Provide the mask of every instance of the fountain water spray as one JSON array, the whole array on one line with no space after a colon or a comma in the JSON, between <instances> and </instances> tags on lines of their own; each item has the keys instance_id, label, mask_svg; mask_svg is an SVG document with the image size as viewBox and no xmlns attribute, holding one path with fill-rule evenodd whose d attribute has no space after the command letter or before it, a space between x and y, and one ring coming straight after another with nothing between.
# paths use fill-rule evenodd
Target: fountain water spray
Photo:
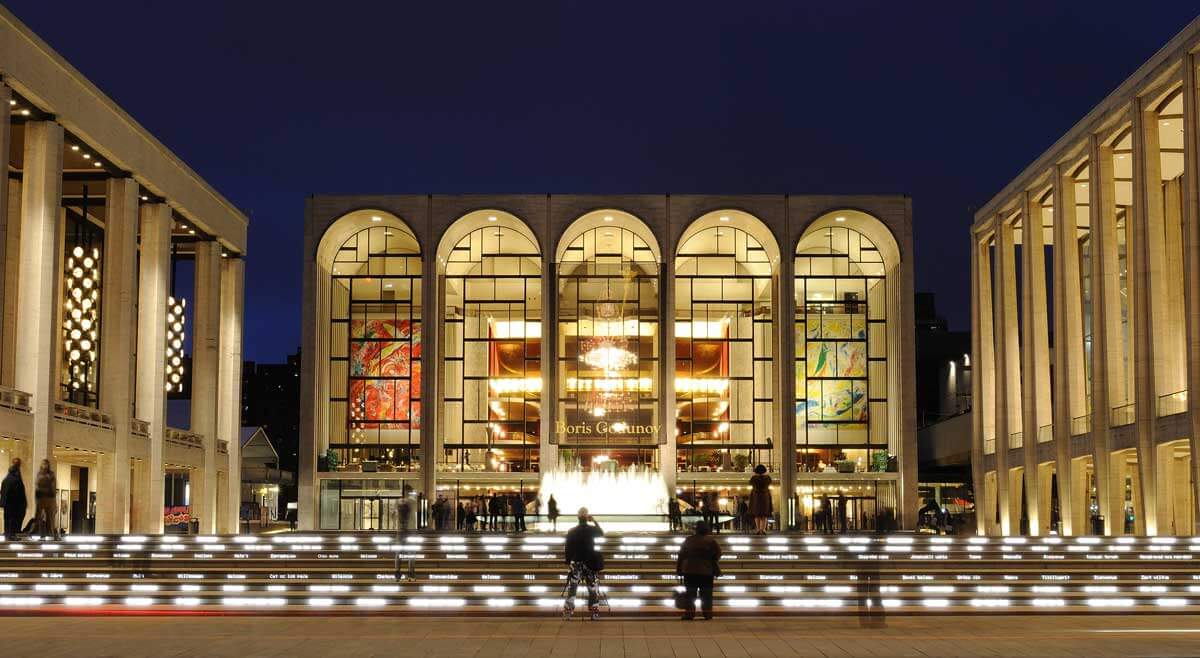
<instances>
[{"instance_id":1,"label":"fountain water spray","mask_svg":"<svg viewBox=\"0 0 1200 658\"><path fill-rule=\"evenodd\" d=\"M577 470L559 470L543 474L541 484L542 515L546 513L550 494L555 497L560 513L567 516L573 515L579 507L587 507L593 515L663 515L666 511L668 491L665 482L658 471L631 467L627 469L585 472Z\"/></svg>"}]
</instances>

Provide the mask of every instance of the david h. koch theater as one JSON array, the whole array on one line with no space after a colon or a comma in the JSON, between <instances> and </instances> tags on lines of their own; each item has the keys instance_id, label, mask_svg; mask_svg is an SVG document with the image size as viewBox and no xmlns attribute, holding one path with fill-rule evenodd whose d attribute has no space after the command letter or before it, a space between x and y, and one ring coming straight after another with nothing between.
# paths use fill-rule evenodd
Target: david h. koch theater
<instances>
[{"instance_id":1,"label":"david h. koch theater","mask_svg":"<svg viewBox=\"0 0 1200 658\"><path fill-rule=\"evenodd\" d=\"M810 529L833 499L847 531L914 527L917 507L913 366L911 201L902 196L503 195L491 196L396 195L310 197L305 226L299 522L306 529L379 530L430 523L435 510L452 518L497 496L544 515L551 495L567 515L580 505L631 528L661 524L672 496L684 508L734 514L748 495L752 468L763 463L773 478L774 527Z\"/></svg>"}]
</instances>

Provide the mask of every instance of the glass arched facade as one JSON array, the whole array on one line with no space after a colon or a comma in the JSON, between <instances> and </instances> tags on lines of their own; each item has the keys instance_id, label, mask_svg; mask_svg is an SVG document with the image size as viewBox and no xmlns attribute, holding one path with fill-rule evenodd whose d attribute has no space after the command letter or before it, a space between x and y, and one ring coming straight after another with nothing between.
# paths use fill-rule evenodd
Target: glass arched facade
<instances>
[{"instance_id":1,"label":"glass arched facade","mask_svg":"<svg viewBox=\"0 0 1200 658\"><path fill-rule=\"evenodd\" d=\"M329 447L336 455L337 463L387 471L420 470L419 435L422 420L420 359L422 342L421 291L421 253L416 238L407 227L380 223L356 232L343 243L334 256L329 281Z\"/></svg>"},{"instance_id":2,"label":"glass arched facade","mask_svg":"<svg viewBox=\"0 0 1200 658\"><path fill-rule=\"evenodd\" d=\"M659 341L660 325L658 261L646 240L636 232L607 216L606 220L577 234L560 253L558 267L558 352L557 413L554 440L559 444L558 468L591 470L633 466L656 467L661 423L659 419Z\"/></svg>"},{"instance_id":3,"label":"glass arched facade","mask_svg":"<svg viewBox=\"0 0 1200 658\"><path fill-rule=\"evenodd\" d=\"M522 228L500 224L498 214L478 218L481 226L469 232L441 257L444 264L442 402L440 471L468 472L528 472L537 470L540 426L541 366L541 253L534 239Z\"/></svg>"},{"instance_id":4,"label":"glass arched facade","mask_svg":"<svg viewBox=\"0 0 1200 658\"><path fill-rule=\"evenodd\" d=\"M425 495L423 523L433 523L431 507L477 509L494 495L516 497L535 507L538 496L572 480L641 470L636 482L672 489L685 503L734 509L747 494L749 468L764 463L775 481L776 509L795 512L786 521L813 524L824 495L847 498L848 529L868 528L883 507L897 508L901 435L895 361L902 329L890 326L900 302L899 247L879 220L859 211L840 211L813 219L791 253L781 253L779 228L734 208L707 212L689 220L664 254L652 228L631 213L615 209L587 211L564 222L532 223L507 211L483 209L459 215L442 229L439 243L422 243L401 218L381 211L353 210L328 227L317 249L316 327L317 398L329 404L316 412L320 528L396 528L403 497ZM794 336L794 372L776 361L791 356ZM793 487L796 499L784 505L782 487ZM793 395L794 415L779 403ZM422 392L422 357L430 380ZM785 301L794 294L795 320Z\"/></svg>"},{"instance_id":5,"label":"glass arched facade","mask_svg":"<svg viewBox=\"0 0 1200 658\"><path fill-rule=\"evenodd\" d=\"M691 234L679 246L675 261L675 380L678 471L743 471L758 463L771 464L773 401L772 263L766 248L748 232L735 226L721 225L705 227Z\"/></svg>"},{"instance_id":6,"label":"glass arched facade","mask_svg":"<svg viewBox=\"0 0 1200 658\"><path fill-rule=\"evenodd\" d=\"M843 217L831 225L811 229L798 243L795 260L796 458L802 522L819 528L828 515L830 525L861 529L871 528L886 507L895 513L896 495L894 482L853 475L894 471L894 464L890 464L888 399L889 383L889 346L887 265L877 246L863 233L846 225ZM846 479L830 480L828 475L844 474Z\"/></svg>"}]
</instances>

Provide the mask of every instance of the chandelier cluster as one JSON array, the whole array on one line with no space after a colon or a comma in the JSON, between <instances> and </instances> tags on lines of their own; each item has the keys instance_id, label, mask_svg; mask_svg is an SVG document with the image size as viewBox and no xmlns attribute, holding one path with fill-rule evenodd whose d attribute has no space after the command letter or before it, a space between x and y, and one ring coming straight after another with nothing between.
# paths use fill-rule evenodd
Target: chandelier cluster
<instances>
[{"instance_id":1,"label":"chandelier cluster","mask_svg":"<svg viewBox=\"0 0 1200 658\"><path fill-rule=\"evenodd\" d=\"M69 384L72 390L88 390L94 387L94 372L97 362L99 311L100 253L98 248L92 248L89 253L81 246L75 246L67 259L65 283L66 292L64 322L64 350L68 363Z\"/></svg>"},{"instance_id":2,"label":"chandelier cluster","mask_svg":"<svg viewBox=\"0 0 1200 658\"><path fill-rule=\"evenodd\" d=\"M165 388L167 392L176 391L182 391L184 370L183 359L183 345L185 333L185 317L186 299L169 296L167 301L168 309L167 319L166 372Z\"/></svg>"},{"instance_id":3,"label":"chandelier cluster","mask_svg":"<svg viewBox=\"0 0 1200 658\"><path fill-rule=\"evenodd\" d=\"M624 372L638 366L638 356L631 348L631 340L622 331L615 335L596 335L581 340L579 360L587 366L603 372L606 378L617 379ZM587 392L584 403L595 417L603 417L610 412L628 411L636 405L638 387L614 386L592 386ZM596 305L596 325L612 327L623 327L622 306L610 301Z\"/></svg>"}]
</instances>

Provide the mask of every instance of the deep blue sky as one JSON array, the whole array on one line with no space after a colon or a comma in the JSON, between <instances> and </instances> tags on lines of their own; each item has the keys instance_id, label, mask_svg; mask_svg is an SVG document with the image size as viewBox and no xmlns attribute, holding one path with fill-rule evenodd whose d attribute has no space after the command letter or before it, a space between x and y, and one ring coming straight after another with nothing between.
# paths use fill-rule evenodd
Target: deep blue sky
<instances>
[{"instance_id":1,"label":"deep blue sky","mask_svg":"<svg viewBox=\"0 0 1200 658\"><path fill-rule=\"evenodd\" d=\"M1003 2L581 2L70 2L11 0L11 10L251 218L246 303L245 355L258 361L280 361L299 344L301 233L304 198L311 193L490 192L685 192L904 193L913 198L917 248L917 288L934 291L953 328L968 329L968 230L971 214L1197 14L1197 3Z\"/></svg>"}]
</instances>

